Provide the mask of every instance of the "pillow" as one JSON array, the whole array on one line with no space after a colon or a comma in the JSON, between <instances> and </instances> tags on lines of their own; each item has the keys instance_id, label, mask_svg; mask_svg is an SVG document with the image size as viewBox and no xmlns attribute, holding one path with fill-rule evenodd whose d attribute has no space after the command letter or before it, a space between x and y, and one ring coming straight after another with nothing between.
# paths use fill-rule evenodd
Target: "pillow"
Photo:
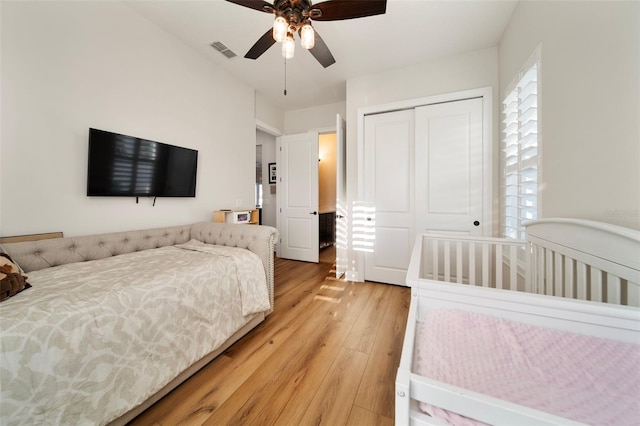
<instances>
[{"instance_id":1,"label":"pillow","mask_svg":"<svg viewBox=\"0 0 640 426\"><path fill-rule=\"evenodd\" d=\"M20 274L24 275L25 273L21 266L16 262L12 260L12 262L16 265L18 269ZM9 254L8 252L2 244L0 244L0 253L3 253L9 256Z\"/></svg>"},{"instance_id":2,"label":"pillow","mask_svg":"<svg viewBox=\"0 0 640 426\"><path fill-rule=\"evenodd\" d=\"M0 302L5 300L26 289L32 286L26 281L27 277L22 275L18 266L13 261L7 253L0 253Z\"/></svg>"}]
</instances>

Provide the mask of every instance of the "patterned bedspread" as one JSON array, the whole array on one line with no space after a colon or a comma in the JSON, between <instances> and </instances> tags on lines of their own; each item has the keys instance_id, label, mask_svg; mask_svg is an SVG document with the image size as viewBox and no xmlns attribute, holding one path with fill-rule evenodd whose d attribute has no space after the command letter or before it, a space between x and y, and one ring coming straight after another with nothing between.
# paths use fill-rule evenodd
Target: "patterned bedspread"
<instances>
[{"instance_id":1,"label":"patterned bedspread","mask_svg":"<svg viewBox=\"0 0 640 426\"><path fill-rule=\"evenodd\" d=\"M485 315L453 310L437 309L428 313L424 322L419 322L416 332L416 351L413 368L416 373L443 382L584 423L607 425L637 425L640 411L640 347L636 345L528 325ZM457 426L483 424L475 421L421 402L421 409L433 416Z\"/></svg>"},{"instance_id":2,"label":"patterned bedspread","mask_svg":"<svg viewBox=\"0 0 640 426\"><path fill-rule=\"evenodd\" d=\"M248 250L208 245L193 240L183 245L143 251L94 261L68 264L29 273L32 288L0 304L0 424L103 424L113 420L141 403L168 383L183 370L216 348L252 318L252 314L269 309L269 298L264 271L260 259Z\"/></svg>"}]
</instances>

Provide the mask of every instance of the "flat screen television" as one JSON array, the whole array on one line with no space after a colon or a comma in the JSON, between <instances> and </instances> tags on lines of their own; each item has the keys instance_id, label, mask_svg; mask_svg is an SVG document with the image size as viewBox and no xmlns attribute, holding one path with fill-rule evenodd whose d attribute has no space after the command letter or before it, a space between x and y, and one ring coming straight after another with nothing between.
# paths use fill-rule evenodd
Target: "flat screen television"
<instances>
[{"instance_id":1,"label":"flat screen television","mask_svg":"<svg viewBox=\"0 0 640 426\"><path fill-rule=\"evenodd\" d=\"M89 128L87 196L121 196L144 197L195 197L197 160L199 151L96 129Z\"/></svg>"}]
</instances>

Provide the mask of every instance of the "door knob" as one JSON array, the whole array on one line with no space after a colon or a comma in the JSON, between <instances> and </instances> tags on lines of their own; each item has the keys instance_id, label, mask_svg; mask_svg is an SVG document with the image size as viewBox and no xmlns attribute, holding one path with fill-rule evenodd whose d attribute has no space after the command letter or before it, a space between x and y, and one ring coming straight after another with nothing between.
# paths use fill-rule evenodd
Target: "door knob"
<instances>
[{"instance_id":1,"label":"door knob","mask_svg":"<svg viewBox=\"0 0 640 426\"><path fill-rule=\"evenodd\" d=\"M478 226L480 225L480 222L476 220L476 221L473 222L473 225L477 227Z\"/></svg>"},{"instance_id":2,"label":"door knob","mask_svg":"<svg viewBox=\"0 0 640 426\"><path fill-rule=\"evenodd\" d=\"M309 214L316 215L319 213L316 211L312 212Z\"/></svg>"},{"instance_id":3,"label":"door knob","mask_svg":"<svg viewBox=\"0 0 640 426\"><path fill-rule=\"evenodd\" d=\"M345 218L344 217L344 216L340 214L338 214L335 216L339 219Z\"/></svg>"}]
</instances>

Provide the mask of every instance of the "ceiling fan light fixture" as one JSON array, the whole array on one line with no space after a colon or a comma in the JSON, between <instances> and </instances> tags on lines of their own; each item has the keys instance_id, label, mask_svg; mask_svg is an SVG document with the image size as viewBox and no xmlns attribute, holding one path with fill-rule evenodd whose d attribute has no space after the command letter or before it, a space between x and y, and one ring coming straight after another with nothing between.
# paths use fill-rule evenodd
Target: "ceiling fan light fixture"
<instances>
[{"instance_id":1,"label":"ceiling fan light fixture","mask_svg":"<svg viewBox=\"0 0 640 426\"><path fill-rule=\"evenodd\" d=\"M311 25L313 21L332 21L347 20L385 14L386 10L387 0L318 0L317 4L312 4L312 0L225 0L237 5L274 15L273 26L266 31L245 54L245 58L255 60L263 54L277 42L282 43L282 54L286 59L294 56L295 43L293 39L295 32L298 32L301 39L301 45L307 49L325 69L336 62L327 45Z\"/></svg>"},{"instance_id":2,"label":"ceiling fan light fixture","mask_svg":"<svg viewBox=\"0 0 640 426\"><path fill-rule=\"evenodd\" d=\"M288 28L288 24L285 18L281 16L277 16L274 21L273 26L273 37L276 42L284 42L287 37Z\"/></svg>"},{"instance_id":3,"label":"ceiling fan light fixture","mask_svg":"<svg viewBox=\"0 0 640 426\"><path fill-rule=\"evenodd\" d=\"M301 41L301 46L306 49L313 49L315 42L315 32L311 24L308 23L302 26L300 35Z\"/></svg>"},{"instance_id":4,"label":"ceiling fan light fixture","mask_svg":"<svg viewBox=\"0 0 640 426\"><path fill-rule=\"evenodd\" d=\"M295 46L295 42L292 33L287 33L286 39L285 40L282 44L282 56L286 59L290 59L294 57Z\"/></svg>"}]
</instances>

